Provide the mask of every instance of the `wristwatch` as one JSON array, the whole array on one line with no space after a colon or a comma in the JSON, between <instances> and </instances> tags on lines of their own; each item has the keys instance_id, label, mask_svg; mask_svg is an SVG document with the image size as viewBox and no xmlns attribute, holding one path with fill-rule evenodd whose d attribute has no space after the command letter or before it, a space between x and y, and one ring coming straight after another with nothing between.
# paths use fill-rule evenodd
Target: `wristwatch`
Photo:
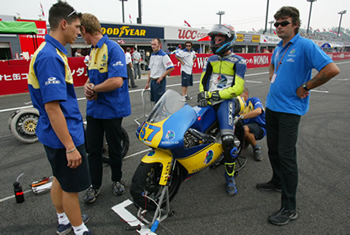
<instances>
[{"instance_id":1,"label":"wristwatch","mask_svg":"<svg viewBox=\"0 0 350 235\"><path fill-rule=\"evenodd\" d=\"M302 86L304 90L308 91L311 90L307 88L307 83L304 83Z\"/></svg>"}]
</instances>

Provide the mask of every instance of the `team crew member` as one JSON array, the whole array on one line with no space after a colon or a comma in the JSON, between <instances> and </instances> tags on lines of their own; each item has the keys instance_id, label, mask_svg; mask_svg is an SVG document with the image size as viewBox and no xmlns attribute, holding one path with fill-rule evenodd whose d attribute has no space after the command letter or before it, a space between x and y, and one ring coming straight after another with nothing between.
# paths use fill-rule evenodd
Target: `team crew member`
<instances>
[{"instance_id":1,"label":"team crew member","mask_svg":"<svg viewBox=\"0 0 350 235\"><path fill-rule=\"evenodd\" d=\"M171 74L170 73L174 70L174 66L168 55L164 51L160 49L162 44L158 38L152 40L151 45L153 52L150 59L148 78L145 88L147 90L150 86L151 92L151 101L156 103L166 91L166 76Z\"/></svg>"},{"instance_id":2,"label":"team crew member","mask_svg":"<svg viewBox=\"0 0 350 235\"><path fill-rule=\"evenodd\" d=\"M257 140L261 139L266 135L265 122L265 111L261 101L258 97L249 97L249 91L247 87L245 87L241 95L246 102L245 108L240 114L240 118L243 122L244 126L243 125L244 131L244 138L246 145L252 145L254 154L255 161L262 161L263 159L261 147L257 144Z\"/></svg>"},{"instance_id":3,"label":"team crew member","mask_svg":"<svg viewBox=\"0 0 350 235\"><path fill-rule=\"evenodd\" d=\"M103 36L101 32L101 26L99 21L94 15L84 13L81 22L81 35L87 44L92 44L88 69L89 78L84 85L84 90L87 100L87 142L89 154L89 166L92 184L85 194L84 199L84 203L91 203L95 201L100 192L100 188L102 184L102 175L103 171L102 160L102 150L104 134L107 140L111 172L111 177L113 189L113 193L118 196L123 194L125 190L124 184L122 180L122 148L121 144L122 132L121 126L123 118L131 115L131 110L128 86L128 79L124 52L120 46L115 42L108 39L107 35Z\"/></svg>"},{"instance_id":4,"label":"team crew member","mask_svg":"<svg viewBox=\"0 0 350 235\"><path fill-rule=\"evenodd\" d=\"M90 179L86 154L83 121L80 112L73 84L72 74L68 64L67 51L64 46L68 43L72 44L80 33L80 20L81 14L77 12L69 4L59 1L50 8L49 14L50 34L45 36L45 40L35 52L30 64L28 79L28 85L33 105L38 110L40 114L36 131L39 140L44 146L48 160L50 162L54 177L51 188L51 199L58 216L58 221L57 234L68 234L73 227L75 234L91 234L86 227L84 222L88 221L89 215L81 215L78 192L82 191L89 187L90 183Z\"/></svg>"},{"instance_id":5,"label":"team crew member","mask_svg":"<svg viewBox=\"0 0 350 235\"><path fill-rule=\"evenodd\" d=\"M296 196L298 181L298 176L297 155L296 146L298 134L298 129L301 117L308 111L309 107L310 95L309 90L324 84L339 73L339 69L333 62L331 58L312 41L308 39L300 37L298 32L301 24L298 9L291 7L282 7L274 16L277 35L282 39L274 51L269 69L270 88L266 102L266 124L268 151L270 162L272 169L272 177L269 182L257 184L257 189L264 190L282 191L280 209L268 218L269 222L275 225L286 225L290 220L294 220L298 218L296 203ZM312 79L312 70L314 67L318 72Z\"/></svg>"},{"instance_id":6,"label":"team crew member","mask_svg":"<svg viewBox=\"0 0 350 235\"><path fill-rule=\"evenodd\" d=\"M187 92L188 90L188 86L193 86L193 79L192 70L194 62L196 58L195 52L193 51L192 46L192 42L186 42L185 44L186 48L182 50L178 50L176 53L176 57L177 59L181 64L181 74L182 94L182 100L184 101L192 99L192 97L188 96Z\"/></svg>"},{"instance_id":7,"label":"team crew member","mask_svg":"<svg viewBox=\"0 0 350 235\"><path fill-rule=\"evenodd\" d=\"M234 177L235 164L236 158L231 155L231 151L234 146L234 118L239 112L241 107L245 106L241 99L233 99L241 94L244 88L244 76L247 68L245 59L231 52L236 36L234 28L229 25L214 25L208 34L211 38L210 46L212 51L215 55L211 56L204 67L199 86L198 103L199 106L205 106L209 105L213 106L216 111L217 117L219 124L223 146L224 154L225 166L226 190L228 194L232 196L237 193Z\"/></svg>"}]
</instances>

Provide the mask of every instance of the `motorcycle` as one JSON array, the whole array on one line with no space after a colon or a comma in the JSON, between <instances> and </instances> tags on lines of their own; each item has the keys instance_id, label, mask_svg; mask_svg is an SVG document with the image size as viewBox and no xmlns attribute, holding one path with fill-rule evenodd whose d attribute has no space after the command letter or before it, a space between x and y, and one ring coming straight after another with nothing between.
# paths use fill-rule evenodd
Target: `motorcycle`
<instances>
[{"instance_id":1,"label":"motorcycle","mask_svg":"<svg viewBox=\"0 0 350 235\"><path fill-rule=\"evenodd\" d=\"M153 149L143 157L133 176L130 191L133 198L134 205L138 208L138 217L144 219L144 213L148 211L154 213L152 222L147 222L153 225L171 215L170 208L170 202L176 195L182 182L193 175L210 166L217 166L223 158L223 149L221 139L220 131L214 108L210 106L204 107L197 106L193 107L182 101L180 95L176 92L172 90L168 90L157 103L147 118L139 127L136 132L138 139L146 145ZM242 121L235 124L235 134L234 141L235 145L231 153L239 156L242 148L244 133ZM240 102L240 98L235 98L236 105L235 116L241 111L239 107L244 106L244 102ZM239 168L236 173L245 166L246 158L244 164L239 163ZM166 213L162 211L165 207ZM163 213L163 217L159 216Z\"/></svg>"},{"instance_id":2,"label":"motorcycle","mask_svg":"<svg viewBox=\"0 0 350 235\"><path fill-rule=\"evenodd\" d=\"M8 125L10 130L16 138L22 142L27 143L34 143L38 141L38 138L35 132L37 124L39 117L39 111L33 107L17 110L11 114L8 120ZM125 157L128 151L129 147L129 138L128 134L122 126L122 141L121 145L122 147L122 156ZM102 150L102 161L109 164L108 144L105 137L104 138ZM86 122L84 122L84 127L86 126Z\"/></svg>"}]
</instances>

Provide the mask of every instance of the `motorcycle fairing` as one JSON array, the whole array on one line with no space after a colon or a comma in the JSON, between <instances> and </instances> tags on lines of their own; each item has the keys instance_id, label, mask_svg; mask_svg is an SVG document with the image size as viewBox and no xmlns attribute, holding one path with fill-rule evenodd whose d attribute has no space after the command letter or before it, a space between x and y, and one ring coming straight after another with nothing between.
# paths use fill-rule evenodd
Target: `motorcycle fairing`
<instances>
[{"instance_id":1,"label":"motorcycle fairing","mask_svg":"<svg viewBox=\"0 0 350 235\"><path fill-rule=\"evenodd\" d=\"M212 106L202 107L196 106L192 108L196 113L197 117L197 121L192 125L192 128L194 128L201 132L204 132L215 122L216 118L216 113L213 107Z\"/></svg>"},{"instance_id":2,"label":"motorcycle fairing","mask_svg":"<svg viewBox=\"0 0 350 235\"><path fill-rule=\"evenodd\" d=\"M187 170L188 174L194 174L210 165L216 161L222 153L223 151L222 145L218 143L214 143L208 145L200 151L197 152L187 157L183 158L176 158L177 161Z\"/></svg>"},{"instance_id":3,"label":"motorcycle fairing","mask_svg":"<svg viewBox=\"0 0 350 235\"><path fill-rule=\"evenodd\" d=\"M184 147L183 141L184 135L187 130L195 121L197 117L192 107L186 104L186 105L182 107L179 111L170 116L163 124L162 129L163 135L158 147L164 149L171 149L173 150Z\"/></svg>"},{"instance_id":4,"label":"motorcycle fairing","mask_svg":"<svg viewBox=\"0 0 350 235\"><path fill-rule=\"evenodd\" d=\"M169 150L165 150L157 149L152 151L151 151L146 155L143 157L141 161L145 163L156 163L158 162L162 164L162 172L161 177L159 183L161 185L167 185L169 177L171 172L172 160L173 159L170 151Z\"/></svg>"},{"instance_id":5,"label":"motorcycle fairing","mask_svg":"<svg viewBox=\"0 0 350 235\"><path fill-rule=\"evenodd\" d=\"M153 123L145 122L142 126L138 134L138 137L140 141L149 146L157 149L160 142L162 139L163 134L163 130L162 125L163 127L164 123L168 118L156 123Z\"/></svg>"}]
</instances>

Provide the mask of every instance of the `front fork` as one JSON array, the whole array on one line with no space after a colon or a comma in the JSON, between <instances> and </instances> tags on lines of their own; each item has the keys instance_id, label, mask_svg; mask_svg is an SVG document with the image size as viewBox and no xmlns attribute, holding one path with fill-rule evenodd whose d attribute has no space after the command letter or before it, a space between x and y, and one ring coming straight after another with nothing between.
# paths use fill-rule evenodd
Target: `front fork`
<instances>
[{"instance_id":1,"label":"front fork","mask_svg":"<svg viewBox=\"0 0 350 235\"><path fill-rule=\"evenodd\" d=\"M171 168L175 167L175 161L172 156L171 152L167 150L156 149L151 151L146 155L143 157L141 161L145 163L161 163L162 165L162 169L161 176L159 181L159 185L165 186L166 184L167 186L170 181L171 173L173 169Z\"/></svg>"}]
</instances>

